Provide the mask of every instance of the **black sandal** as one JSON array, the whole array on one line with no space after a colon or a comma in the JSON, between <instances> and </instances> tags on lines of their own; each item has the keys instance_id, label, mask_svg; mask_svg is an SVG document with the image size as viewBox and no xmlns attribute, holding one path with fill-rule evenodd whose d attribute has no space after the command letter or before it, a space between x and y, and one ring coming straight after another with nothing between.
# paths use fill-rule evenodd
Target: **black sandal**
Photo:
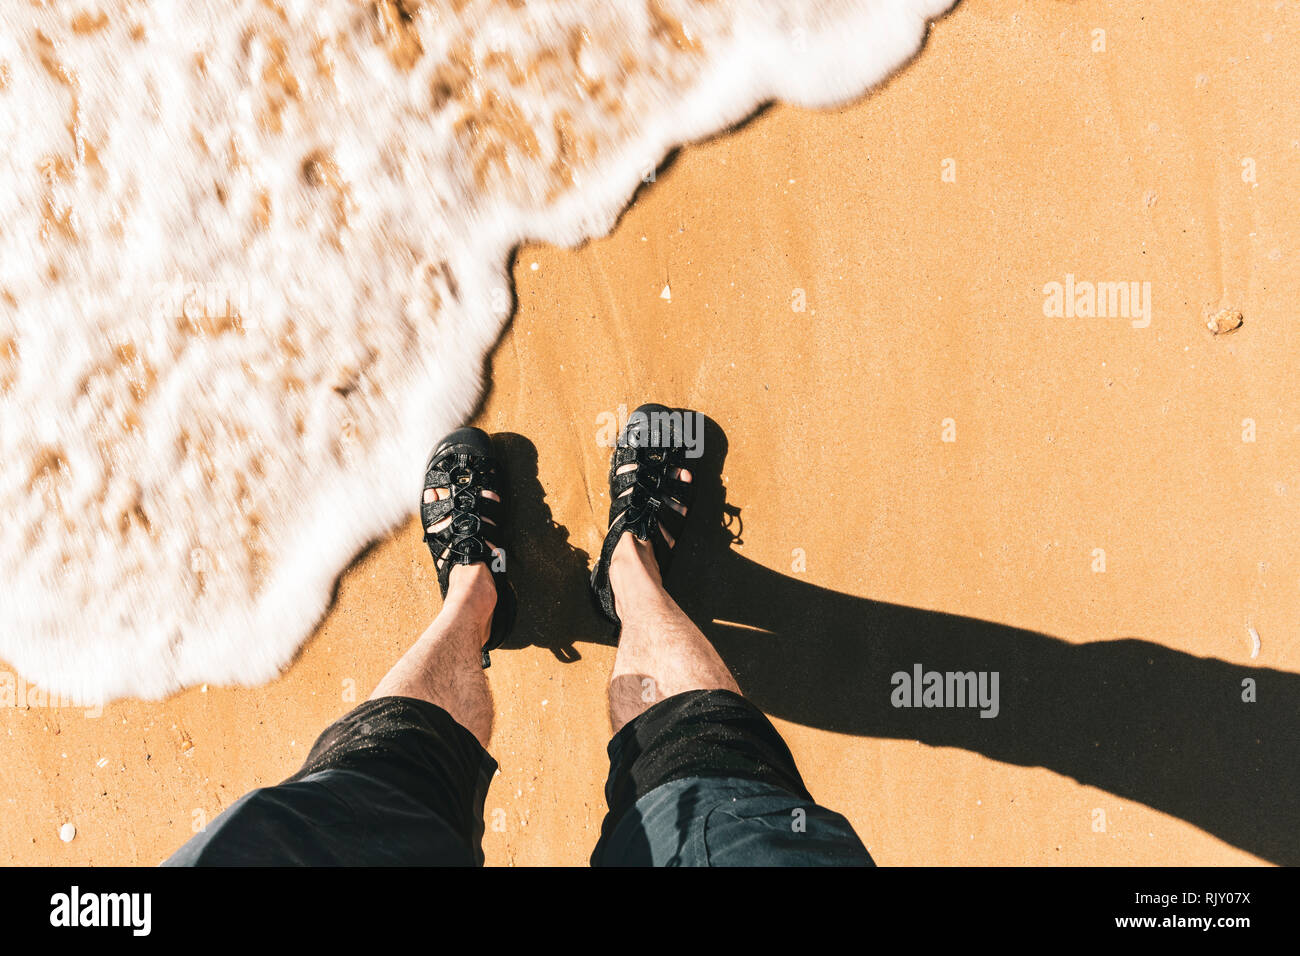
<instances>
[{"instance_id":1,"label":"black sandal","mask_svg":"<svg viewBox=\"0 0 1300 956\"><path fill-rule=\"evenodd\" d=\"M611 459L609 478L611 499L608 530L599 559L591 575L591 587L598 609L613 623L620 624L609 579L609 565L614 549L624 533L630 531L641 541L651 541L661 574L667 573L675 543L679 540L694 493L694 483L681 480L679 471L685 467L685 447L675 429L681 428L681 414L658 404L644 404L633 412L619 439ZM636 466L620 474L619 469L628 465ZM673 542L664 537L665 530Z\"/></svg>"},{"instance_id":2,"label":"black sandal","mask_svg":"<svg viewBox=\"0 0 1300 956\"><path fill-rule=\"evenodd\" d=\"M508 499L508 488L502 463L494 454L490 436L479 428L465 427L452 432L436 445L426 464L420 512L425 541L433 557L443 598L447 594L452 566L481 562L489 565L498 592L489 638L482 650L482 667L490 667L489 652L502 646L515 622L516 595L507 575L504 545ZM432 489L447 489L451 494L445 498L430 498ZM435 533L429 530L449 517L452 521ZM483 496L482 491L494 492L500 500Z\"/></svg>"}]
</instances>

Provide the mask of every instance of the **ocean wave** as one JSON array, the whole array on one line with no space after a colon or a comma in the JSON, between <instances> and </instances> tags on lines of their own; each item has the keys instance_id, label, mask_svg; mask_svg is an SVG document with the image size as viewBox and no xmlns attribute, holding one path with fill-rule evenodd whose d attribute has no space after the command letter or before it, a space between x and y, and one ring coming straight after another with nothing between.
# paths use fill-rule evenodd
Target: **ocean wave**
<instances>
[{"instance_id":1,"label":"ocean wave","mask_svg":"<svg viewBox=\"0 0 1300 956\"><path fill-rule=\"evenodd\" d=\"M53 692L154 698L195 683L256 683L275 677L321 618L338 574L364 545L404 518L418 501L419 469L430 443L470 413L482 389L481 368L513 305L506 267L511 250L525 238L569 245L607 232L635 190L672 147L719 132L771 99L822 107L858 96L907 60L951 0L641 0L615 3L505 0L107 0L82 2L7 3L0 15L0 493L0 567L0 656Z\"/></svg>"}]
</instances>

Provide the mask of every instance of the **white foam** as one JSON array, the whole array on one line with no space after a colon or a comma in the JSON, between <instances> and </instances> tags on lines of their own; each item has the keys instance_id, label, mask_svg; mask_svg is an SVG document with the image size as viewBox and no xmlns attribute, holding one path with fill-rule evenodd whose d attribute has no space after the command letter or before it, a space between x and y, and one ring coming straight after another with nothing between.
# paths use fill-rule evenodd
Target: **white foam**
<instances>
[{"instance_id":1,"label":"white foam","mask_svg":"<svg viewBox=\"0 0 1300 956\"><path fill-rule=\"evenodd\" d=\"M572 244L607 231L644 176L673 146L718 132L772 99L823 107L859 95L911 56L949 0L555 2L542 4L405 2L406 21L384 27L383 10L363 0L154 2L111 0L72 11L8 3L0 11L0 501L0 656L54 692L157 697L193 683L257 683L276 676L321 617L338 574L364 544L402 520L418 502L419 470L431 441L463 421L480 394L482 361L508 315L507 255L524 238Z\"/></svg>"}]
</instances>

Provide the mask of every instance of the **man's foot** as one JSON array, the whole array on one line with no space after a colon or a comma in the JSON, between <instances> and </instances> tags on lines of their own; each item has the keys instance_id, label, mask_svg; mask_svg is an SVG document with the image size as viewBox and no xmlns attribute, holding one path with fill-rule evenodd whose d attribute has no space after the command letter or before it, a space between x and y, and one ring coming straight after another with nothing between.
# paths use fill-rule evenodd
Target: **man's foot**
<instances>
[{"instance_id":1,"label":"man's foot","mask_svg":"<svg viewBox=\"0 0 1300 956\"><path fill-rule=\"evenodd\" d=\"M460 428L439 442L426 465L420 512L426 540L437 569L440 588L445 602L458 602L469 615L481 615L489 623L481 664L489 667L488 652L502 645L514 621L515 595L506 573L507 559L504 548L507 487L503 469L492 448L491 438L479 428Z\"/></svg>"},{"instance_id":2,"label":"man's foot","mask_svg":"<svg viewBox=\"0 0 1300 956\"><path fill-rule=\"evenodd\" d=\"M609 480L611 496L609 531L591 579L592 592L602 613L616 624L621 623L615 607L613 579L631 582L641 576L659 587L682 529L694 490L690 471L684 467L685 447L681 430L683 413L655 404L645 404L632 413L612 457Z\"/></svg>"},{"instance_id":3,"label":"man's foot","mask_svg":"<svg viewBox=\"0 0 1300 956\"><path fill-rule=\"evenodd\" d=\"M609 577L616 595L620 589L619 582L645 578L658 586L662 586L662 575L652 543L638 538L633 531L628 530L623 533L615 546L610 559ZM677 467L669 471L669 475L689 484L693 478L687 468ZM667 504L685 517L688 510L687 506L671 499ZM671 550L675 545L675 540L660 522L659 529Z\"/></svg>"}]
</instances>

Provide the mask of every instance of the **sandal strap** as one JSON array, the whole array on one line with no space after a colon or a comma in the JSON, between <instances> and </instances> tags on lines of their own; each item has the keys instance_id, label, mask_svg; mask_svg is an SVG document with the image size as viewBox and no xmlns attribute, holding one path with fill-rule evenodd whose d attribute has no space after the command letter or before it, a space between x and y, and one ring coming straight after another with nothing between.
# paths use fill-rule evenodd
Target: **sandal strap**
<instances>
[{"instance_id":1,"label":"sandal strap","mask_svg":"<svg viewBox=\"0 0 1300 956\"><path fill-rule=\"evenodd\" d=\"M616 498L623 495L627 489L640 485L646 492L667 500L674 500L686 506L692 489L690 483L684 482L679 478L667 476L666 470L657 475L657 486L648 473L644 473L640 470L616 474L611 482L611 489Z\"/></svg>"},{"instance_id":2,"label":"sandal strap","mask_svg":"<svg viewBox=\"0 0 1300 956\"><path fill-rule=\"evenodd\" d=\"M434 457L425 478L424 488L445 488L451 491L450 497L422 503L421 514L425 540L429 545L441 578L451 565L487 561L493 553L486 536L500 526L504 508L500 500L484 497L482 491L490 491L500 496L499 473L494 462L481 456L452 448ZM451 523L434 533L427 529L449 518Z\"/></svg>"},{"instance_id":3,"label":"sandal strap","mask_svg":"<svg viewBox=\"0 0 1300 956\"><path fill-rule=\"evenodd\" d=\"M624 515L624 529L632 531L640 540L650 540L659 534L660 523L676 540L686 517L672 506L673 502L689 508L693 489L690 483L668 475L669 470L682 467L681 449L617 446L612 463L610 525ZM636 468L619 474L616 469L634 463Z\"/></svg>"}]
</instances>

